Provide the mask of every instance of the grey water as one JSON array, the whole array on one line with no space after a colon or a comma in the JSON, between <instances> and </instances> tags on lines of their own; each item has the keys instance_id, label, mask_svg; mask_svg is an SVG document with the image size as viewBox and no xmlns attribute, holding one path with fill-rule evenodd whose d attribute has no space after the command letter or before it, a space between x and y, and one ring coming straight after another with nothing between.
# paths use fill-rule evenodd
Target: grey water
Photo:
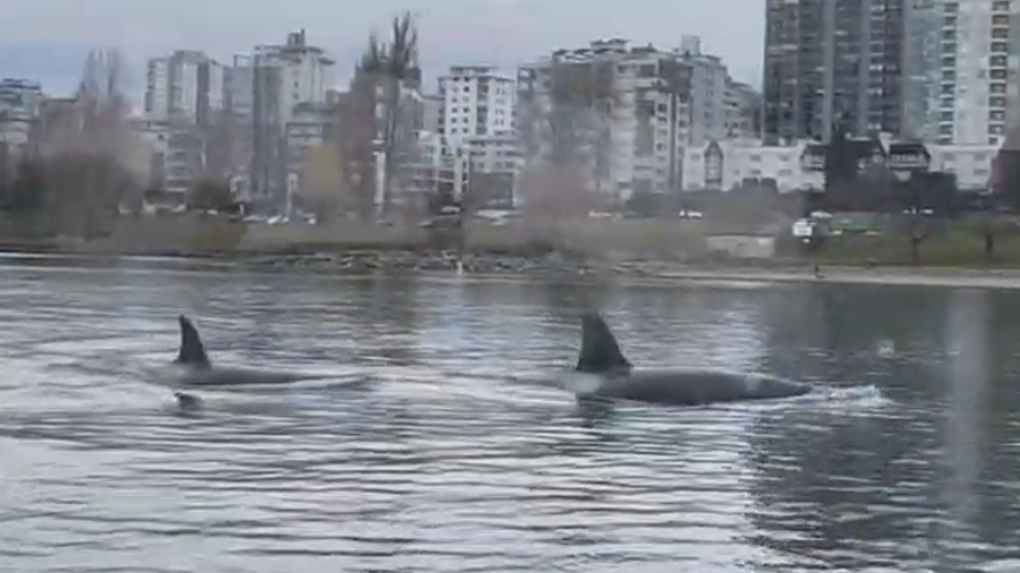
<instances>
[{"instance_id":1,"label":"grey water","mask_svg":"<svg viewBox=\"0 0 1020 573\"><path fill-rule=\"evenodd\" d=\"M1020 569L1020 357L1020 292L905 287L707 283L589 285L458 278L351 278L300 270L270 272L160 260L132 262L22 257L0 262L0 572L249 572L754 571L1015 571ZM594 410L580 407L569 393L536 381L553 370L572 367L579 342L578 312L592 305L603 310L631 361L638 365L712 367L796 378L817 385L816 394L792 400L683 409L630 404ZM256 392L205 392L207 411L200 416L178 416L170 392L146 379L146 366L170 361L176 352L180 311L193 317L215 362L331 373L329 382Z\"/></svg>"}]
</instances>

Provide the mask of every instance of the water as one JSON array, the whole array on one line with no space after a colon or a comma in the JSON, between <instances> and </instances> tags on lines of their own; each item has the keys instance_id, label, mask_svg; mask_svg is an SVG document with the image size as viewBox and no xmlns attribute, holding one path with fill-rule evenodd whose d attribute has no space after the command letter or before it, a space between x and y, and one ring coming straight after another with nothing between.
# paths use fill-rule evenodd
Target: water
<instances>
[{"instance_id":1,"label":"water","mask_svg":"<svg viewBox=\"0 0 1020 573\"><path fill-rule=\"evenodd\" d=\"M1020 568L1020 420L1017 385L1020 293L836 285L702 285L587 287L473 280L343 279L323 274L261 273L156 260L131 263L7 258L0 267L0 571L9 572L552 571L1014 571ZM580 410L568 393L534 382L553 369L572 366L579 341L577 314L587 303L602 307L632 363L651 366L704 366L798 378L818 385L818 395L786 401L684 409L630 405L602 411ZM171 360L176 350L180 311L194 317L214 361L332 373L327 383L269 391L203 393L209 411L201 417L176 416L170 392L144 380L145 367Z\"/></svg>"}]
</instances>

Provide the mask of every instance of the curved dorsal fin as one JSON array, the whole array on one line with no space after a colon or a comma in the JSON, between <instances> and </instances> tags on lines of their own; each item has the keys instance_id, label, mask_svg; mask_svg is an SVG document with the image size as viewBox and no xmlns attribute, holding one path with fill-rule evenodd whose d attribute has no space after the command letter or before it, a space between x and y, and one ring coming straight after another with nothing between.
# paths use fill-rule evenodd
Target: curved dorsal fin
<instances>
[{"instance_id":1,"label":"curved dorsal fin","mask_svg":"<svg viewBox=\"0 0 1020 573\"><path fill-rule=\"evenodd\" d=\"M178 317L181 333L181 343L179 353L176 362L181 364L185 364L202 368L207 368L211 365L197 330L190 320L184 314Z\"/></svg>"},{"instance_id":2,"label":"curved dorsal fin","mask_svg":"<svg viewBox=\"0 0 1020 573\"><path fill-rule=\"evenodd\" d=\"M590 312L582 316L582 343L576 371L588 373L629 372L632 367L631 363L624 357L616 340L605 321L598 312Z\"/></svg>"}]
</instances>

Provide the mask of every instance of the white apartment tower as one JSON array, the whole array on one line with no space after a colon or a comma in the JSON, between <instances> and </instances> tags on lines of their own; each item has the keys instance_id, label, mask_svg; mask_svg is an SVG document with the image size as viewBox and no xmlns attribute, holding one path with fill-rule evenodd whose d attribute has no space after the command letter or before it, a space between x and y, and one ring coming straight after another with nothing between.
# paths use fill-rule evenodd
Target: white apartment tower
<instances>
[{"instance_id":1,"label":"white apartment tower","mask_svg":"<svg viewBox=\"0 0 1020 573\"><path fill-rule=\"evenodd\" d=\"M281 124L288 122L297 104L326 104L327 93L334 85L334 60L328 57L323 49L307 44L305 30L289 33L285 44L263 45L256 47L248 63L254 71L255 76L253 100L266 102L271 100L276 111L277 119Z\"/></svg>"},{"instance_id":2,"label":"white apartment tower","mask_svg":"<svg viewBox=\"0 0 1020 573\"><path fill-rule=\"evenodd\" d=\"M439 92L444 101L440 125L441 133L451 142L472 137L514 137L515 90L513 77L500 74L491 66L455 66L439 80Z\"/></svg>"},{"instance_id":3,"label":"white apartment tower","mask_svg":"<svg viewBox=\"0 0 1020 573\"><path fill-rule=\"evenodd\" d=\"M438 132L445 143L444 148L454 165L468 165L466 169L457 172L454 187L455 196L465 189L473 195L473 199L481 204L504 205L512 204L514 181L520 166L520 155L517 148L516 129L516 90L514 77L500 73L492 66L452 66L448 73L439 79L439 94L442 104L438 120Z\"/></svg>"},{"instance_id":4,"label":"white apartment tower","mask_svg":"<svg viewBox=\"0 0 1020 573\"><path fill-rule=\"evenodd\" d=\"M727 68L717 56L702 53L700 37L685 34L681 40L680 53L691 66L690 90L690 113L691 119L688 144L700 146L712 141L719 141L728 137L727 122L727 89L731 80Z\"/></svg>"},{"instance_id":5,"label":"white apartment tower","mask_svg":"<svg viewBox=\"0 0 1020 573\"><path fill-rule=\"evenodd\" d=\"M916 51L912 81L921 84L916 91L926 99L923 111L914 122L919 136L942 144L965 145L1001 144L1008 126L1020 123L1020 0L918 0L914 9L913 23Z\"/></svg>"},{"instance_id":6,"label":"white apartment tower","mask_svg":"<svg viewBox=\"0 0 1020 573\"><path fill-rule=\"evenodd\" d=\"M333 70L336 62L327 56L324 49L307 44L305 30L289 33L285 44L257 46L250 58L237 57L232 75L238 81L233 88L241 92L247 84L251 86L250 102L246 94L234 93L232 99L247 110L250 103L251 134L251 159L249 172L248 191L252 200L257 202L280 203L298 189L296 179L288 174L288 165L296 163L288 155L290 151L287 145L288 123L305 125L307 119L301 110L324 106L327 102L328 92L334 86Z\"/></svg>"},{"instance_id":7,"label":"white apartment tower","mask_svg":"<svg viewBox=\"0 0 1020 573\"><path fill-rule=\"evenodd\" d=\"M189 50L178 50L169 56L149 59L146 77L145 110L147 117L156 120L181 120L193 123L206 123L211 112L223 109L225 92L223 67L202 52Z\"/></svg>"}]
</instances>

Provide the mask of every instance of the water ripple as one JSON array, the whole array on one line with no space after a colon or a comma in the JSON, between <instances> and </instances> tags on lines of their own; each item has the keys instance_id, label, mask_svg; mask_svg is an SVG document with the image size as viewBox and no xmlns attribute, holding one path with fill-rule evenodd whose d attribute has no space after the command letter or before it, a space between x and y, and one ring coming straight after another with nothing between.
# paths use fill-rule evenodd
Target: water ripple
<instances>
[{"instance_id":1,"label":"water ripple","mask_svg":"<svg viewBox=\"0 0 1020 573\"><path fill-rule=\"evenodd\" d=\"M952 565L956 570L1005 570L1020 557L1005 532L1020 530L1016 475L1020 419L998 403L1016 403L1015 390L1003 390L993 375L985 382L1001 399L970 416L982 441L960 446L943 430L954 359L928 330L898 331L900 321L870 326L832 317L828 290L594 288L581 296L555 285L379 280L345 282L327 276L286 277L164 269L157 275L112 266L56 278L60 267L10 266L2 283L10 302L0 314L0 571L900 571ZM621 405L601 410L579 405L560 390L522 381L553 367L569 366L577 339L577 301L598 300L635 363L717 366L815 380L820 391L806 399L689 409ZM215 360L335 373L336 380L323 384L252 393L211 391L202 416L177 416L167 392L144 382L144 364L170 360L176 343L175 315L194 315ZM988 453L975 473L946 463L961 446ZM874 292L840 297L840 307L877 305ZM831 313L826 323L810 322L804 308Z\"/></svg>"}]
</instances>

